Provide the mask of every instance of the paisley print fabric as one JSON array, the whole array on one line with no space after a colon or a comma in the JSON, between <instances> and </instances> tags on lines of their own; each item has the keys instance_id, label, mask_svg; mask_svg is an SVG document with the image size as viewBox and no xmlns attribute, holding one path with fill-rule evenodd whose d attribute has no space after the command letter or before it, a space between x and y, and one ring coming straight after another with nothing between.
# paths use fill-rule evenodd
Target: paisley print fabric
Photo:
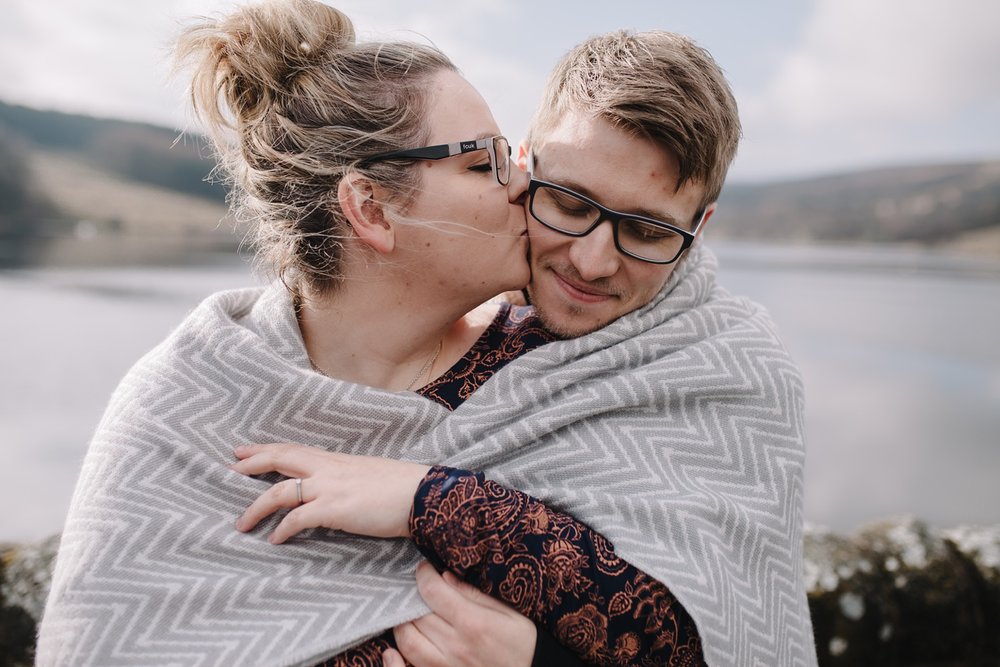
<instances>
[{"instance_id":1,"label":"paisley print fabric","mask_svg":"<svg viewBox=\"0 0 1000 667\"><path fill-rule=\"evenodd\" d=\"M666 587L617 557L611 544L589 528L529 497L467 472L438 467L429 472L415 498L411 530L424 555L441 570L449 569L512 606L544 628L538 635L538 642L557 640L587 663L612 664L702 665L701 650L695 625ZM495 320L460 362L442 376L419 392L453 410L509 361L553 339L530 309L503 304ZM332 667L365 667L381 665L381 652L396 645L391 630L323 663ZM430 528L433 539L417 539L419 528ZM480 566L490 559L488 574Z\"/></svg>"},{"instance_id":2,"label":"paisley print fabric","mask_svg":"<svg viewBox=\"0 0 1000 667\"><path fill-rule=\"evenodd\" d=\"M700 641L693 621L666 586L619 559L609 541L571 517L551 510L538 500L485 479L484 475L437 466L428 473L416 495L411 518L410 530L419 549L439 570L448 569L546 627L554 637L588 663L603 665L703 665Z\"/></svg>"}]
</instances>

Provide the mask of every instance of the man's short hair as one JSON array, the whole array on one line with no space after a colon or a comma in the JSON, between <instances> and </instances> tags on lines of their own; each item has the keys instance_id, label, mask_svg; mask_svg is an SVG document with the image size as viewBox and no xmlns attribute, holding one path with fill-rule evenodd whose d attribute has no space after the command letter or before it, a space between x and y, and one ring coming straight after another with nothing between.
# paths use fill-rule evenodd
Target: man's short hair
<instances>
[{"instance_id":1,"label":"man's short hair","mask_svg":"<svg viewBox=\"0 0 1000 667\"><path fill-rule=\"evenodd\" d=\"M736 101L721 69L708 52L683 35L662 31L639 32L617 31L588 39L569 52L554 69L528 133L527 145L537 144L565 113L572 111L587 113L603 119L635 136L650 139L670 151L679 161L678 191L688 181L704 184L706 191L702 205L706 206L718 199L729 167L735 156L741 133Z\"/></svg>"}]
</instances>

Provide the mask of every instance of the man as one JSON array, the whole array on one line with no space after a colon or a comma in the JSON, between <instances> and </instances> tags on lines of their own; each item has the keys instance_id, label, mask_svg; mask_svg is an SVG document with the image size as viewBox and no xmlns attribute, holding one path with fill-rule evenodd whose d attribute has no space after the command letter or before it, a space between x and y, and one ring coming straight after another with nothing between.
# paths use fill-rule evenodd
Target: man
<instances>
[{"instance_id":1,"label":"man","mask_svg":"<svg viewBox=\"0 0 1000 667\"><path fill-rule=\"evenodd\" d=\"M711 216L739 141L740 127L736 104L722 74L709 55L687 40L669 33L646 33L636 36L614 33L587 41L568 55L556 68L518 159L523 168L530 168L534 178L558 184L614 210L664 223L698 236ZM567 338L592 332L649 302L661 289L681 259L673 255L685 246L685 237L633 219L616 219L579 198L572 203L587 213L572 229L557 230L545 215L559 208L544 205L560 195L534 189L529 212L533 277L527 293L547 328ZM642 261L628 254L648 247L652 261ZM655 243L635 238L643 233L657 236ZM560 231L586 235L572 237Z\"/></svg>"},{"instance_id":2,"label":"man","mask_svg":"<svg viewBox=\"0 0 1000 667\"><path fill-rule=\"evenodd\" d=\"M532 279L525 293L547 329L561 338L571 339L592 333L647 307L653 300L666 304L663 294L686 282L684 275L663 290L679 267L690 261L701 267L712 262L695 243L713 213L729 166L736 152L741 130L736 105L725 78L709 54L680 35L658 32L635 34L617 32L587 40L568 54L555 69L519 156L519 164L533 174L528 204ZM763 660L762 664L814 664L816 659L803 589L794 581L801 578L801 512L798 478L768 499L793 517L786 525L788 549L776 565L796 599L780 612L797 618L773 619L764 632L774 648L750 648L752 637L729 641L752 613L767 613L759 601L721 611L726 602L710 577L677 595L683 604L692 606L709 664L741 664L746 660ZM523 655L511 663L512 654L497 647L532 645L534 629L494 600L425 568L418 576L422 592L445 630L424 637L410 623L396 630L402 652L416 665L436 664L430 655L449 661L474 656L482 664L527 664ZM709 312L715 290L703 301L685 304L678 314ZM754 446L768 446L749 435L732 449L752 456ZM731 406L720 408L705 400L705 409L726 420ZM792 450L801 445L801 433L792 428ZM751 534L756 525L726 534ZM706 337L728 333L723 324ZM772 382L762 375L747 382ZM697 596L710 598L707 604L698 603ZM747 481L731 477L735 487ZM667 504L660 509L669 514L674 508ZM678 581L663 580L673 590ZM687 257L694 244L696 257ZM705 274L714 280L714 267Z\"/></svg>"}]
</instances>

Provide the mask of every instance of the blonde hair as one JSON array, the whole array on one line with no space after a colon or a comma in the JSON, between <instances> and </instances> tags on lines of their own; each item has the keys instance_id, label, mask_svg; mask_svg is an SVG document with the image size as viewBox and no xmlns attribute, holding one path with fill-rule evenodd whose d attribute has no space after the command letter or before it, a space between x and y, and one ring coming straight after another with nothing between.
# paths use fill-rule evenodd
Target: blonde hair
<instances>
[{"instance_id":1,"label":"blonde hair","mask_svg":"<svg viewBox=\"0 0 1000 667\"><path fill-rule=\"evenodd\" d=\"M357 42L352 21L340 11L314 0L276 0L241 8L219 19L205 19L183 31L176 45L176 66L193 65L191 100L196 114L208 128L218 160L219 170L231 186L230 204L238 219L249 224L258 261L281 278L294 294L321 294L336 287L342 275L344 241L350 229L336 197L340 180L354 170L387 188L391 199L404 206L417 187L418 172L396 162L362 163L363 159L376 153L421 145L430 133L425 119L427 79L444 70L456 70L450 60L434 47L406 42Z\"/></svg>"},{"instance_id":2,"label":"blonde hair","mask_svg":"<svg viewBox=\"0 0 1000 667\"><path fill-rule=\"evenodd\" d=\"M691 180L706 186L702 208L717 200L742 135L736 102L723 73L710 54L683 35L660 31L641 32L617 31L586 40L564 56L550 76L542 101L532 121L527 138L528 146L538 143L566 112L577 111L601 118L634 135L654 141L672 153L679 161L680 172L676 190Z\"/></svg>"}]
</instances>

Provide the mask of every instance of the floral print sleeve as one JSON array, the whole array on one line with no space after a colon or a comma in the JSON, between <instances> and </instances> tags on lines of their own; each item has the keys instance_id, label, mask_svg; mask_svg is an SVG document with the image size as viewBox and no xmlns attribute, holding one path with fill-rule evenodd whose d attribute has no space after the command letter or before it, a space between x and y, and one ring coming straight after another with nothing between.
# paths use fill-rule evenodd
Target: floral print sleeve
<instances>
[{"instance_id":1,"label":"floral print sleeve","mask_svg":"<svg viewBox=\"0 0 1000 667\"><path fill-rule=\"evenodd\" d=\"M548 667L572 665L578 658L595 664L692 666L704 664L700 642L692 619L664 585L618 558L609 542L588 527L526 495L485 480L482 475L439 467L431 470L417 492L411 518L411 533L424 555L441 570L447 568L531 618L539 628L534 665ZM522 355L554 340L531 308L502 305L492 325L461 360L437 380L420 389L421 394L453 411L505 365ZM323 663L332 667L381 667L381 652L395 645L392 629Z\"/></svg>"},{"instance_id":2,"label":"floral print sleeve","mask_svg":"<svg viewBox=\"0 0 1000 667\"><path fill-rule=\"evenodd\" d=\"M487 593L501 599L548 630L558 641L589 663L601 665L652 665L691 666L704 664L700 641L693 621L666 586L618 558L610 542L570 516L551 510L538 500L485 479L483 475L438 466L430 470L416 494L410 522L411 533L418 548L440 570L448 569Z\"/></svg>"}]
</instances>

